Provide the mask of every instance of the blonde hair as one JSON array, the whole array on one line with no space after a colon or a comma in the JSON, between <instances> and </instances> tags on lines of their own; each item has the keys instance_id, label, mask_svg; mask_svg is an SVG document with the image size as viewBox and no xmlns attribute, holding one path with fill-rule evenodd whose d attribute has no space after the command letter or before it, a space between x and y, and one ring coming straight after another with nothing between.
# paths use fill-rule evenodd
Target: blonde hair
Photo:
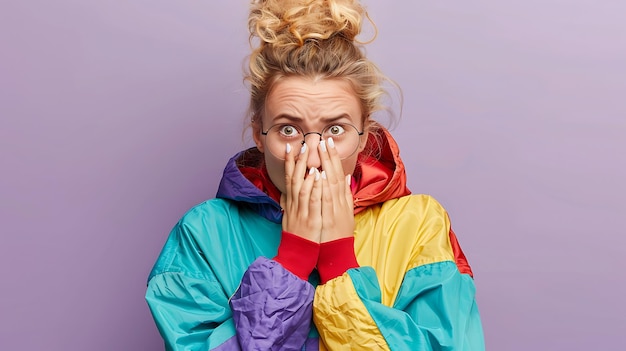
<instances>
[{"instance_id":1,"label":"blonde hair","mask_svg":"<svg viewBox=\"0 0 626 351\"><path fill-rule=\"evenodd\" d=\"M258 44L249 57L249 69L245 77L249 84L251 93L250 108L252 123L260 123L267 97L276 83L282 78L292 76L301 76L313 79L344 79L350 83L361 103L363 128L369 128L369 117L375 112L385 108L380 101L386 93L382 83L387 80L377 66L365 57L361 44L355 39L360 33L364 16L369 19L365 10L357 0L252 0L248 22L251 45L257 40Z\"/></svg>"}]
</instances>

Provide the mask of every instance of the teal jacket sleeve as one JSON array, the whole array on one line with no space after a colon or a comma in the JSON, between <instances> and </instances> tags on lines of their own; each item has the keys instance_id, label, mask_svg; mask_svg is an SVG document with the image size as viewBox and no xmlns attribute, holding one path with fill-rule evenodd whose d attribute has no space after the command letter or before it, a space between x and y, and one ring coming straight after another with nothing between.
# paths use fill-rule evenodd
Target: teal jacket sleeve
<instances>
[{"instance_id":1,"label":"teal jacket sleeve","mask_svg":"<svg viewBox=\"0 0 626 351\"><path fill-rule=\"evenodd\" d=\"M145 298L168 351L181 350L213 350L222 345L222 349L230 343L237 342L234 338L234 325L228 301L229 297L219 283L189 234L184 226L179 223L172 231L150 276Z\"/></svg>"},{"instance_id":2,"label":"teal jacket sleeve","mask_svg":"<svg viewBox=\"0 0 626 351\"><path fill-rule=\"evenodd\" d=\"M241 227L246 224L235 209L224 211L223 203L216 201L193 208L173 229L149 277L146 298L154 319L168 351L222 350L301 350L307 339L311 326L312 305L314 289L310 283L296 276L277 262L262 256L277 250L267 243L268 230L259 225L252 225L250 229L236 230L227 224L236 223ZM263 247L249 240L249 236L265 238Z\"/></svg>"}]
</instances>

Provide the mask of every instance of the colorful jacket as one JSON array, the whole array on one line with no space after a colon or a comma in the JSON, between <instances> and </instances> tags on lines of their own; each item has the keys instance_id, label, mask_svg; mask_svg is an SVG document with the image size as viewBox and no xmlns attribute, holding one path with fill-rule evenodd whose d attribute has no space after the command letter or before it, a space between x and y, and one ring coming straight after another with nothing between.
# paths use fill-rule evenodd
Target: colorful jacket
<instances>
[{"instance_id":1,"label":"colorful jacket","mask_svg":"<svg viewBox=\"0 0 626 351\"><path fill-rule=\"evenodd\" d=\"M484 350L483 334L475 297L475 288L471 269L457 241L444 208L429 195L410 195L397 145L385 129L379 128L380 138L371 137L368 141L376 157L362 157L354 173L355 222L354 251L359 267L352 268L322 284L315 270L305 282L275 260L281 241L281 209L276 200L278 191L268 180L260 153L254 148L241 152L228 162L216 197L192 208L174 227L149 277L146 299L168 350Z\"/></svg>"}]
</instances>

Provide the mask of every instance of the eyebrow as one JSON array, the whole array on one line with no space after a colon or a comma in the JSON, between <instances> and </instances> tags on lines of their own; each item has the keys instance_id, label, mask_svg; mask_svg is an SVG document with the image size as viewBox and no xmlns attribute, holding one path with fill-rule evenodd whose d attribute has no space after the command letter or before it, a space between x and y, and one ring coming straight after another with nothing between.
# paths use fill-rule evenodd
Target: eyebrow
<instances>
[{"instance_id":1,"label":"eyebrow","mask_svg":"<svg viewBox=\"0 0 626 351\"><path fill-rule=\"evenodd\" d=\"M286 114L280 114L271 119L273 122L284 119L288 120L292 122L300 122L304 120L304 118L293 116ZM344 113L340 115L335 117L323 117L322 116L321 121L325 123L331 123L340 120L345 119L352 121L350 117L347 113Z\"/></svg>"}]
</instances>

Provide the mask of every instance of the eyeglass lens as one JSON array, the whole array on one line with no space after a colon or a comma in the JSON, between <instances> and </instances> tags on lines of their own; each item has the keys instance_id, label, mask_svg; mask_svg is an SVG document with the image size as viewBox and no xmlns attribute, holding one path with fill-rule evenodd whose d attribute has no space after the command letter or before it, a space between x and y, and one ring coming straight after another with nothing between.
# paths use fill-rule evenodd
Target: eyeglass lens
<instances>
[{"instance_id":1,"label":"eyeglass lens","mask_svg":"<svg viewBox=\"0 0 626 351\"><path fill-rule=\"evenodd\" d=\"M291 124L278 124L273 126L265 133L266 141L266 146L274 156L281 159L285 159L286 146L288 143L294 148L298 148L306 141L311 142L311 140L328 140L328 138L332 138L336 149L341 159L347 158L354 154L358 147L360 139L360 134L356 127L350 124L333 124L326 127L320 132L313 131L306 133L299 127Z\"/></svg>"}]
</instances>

